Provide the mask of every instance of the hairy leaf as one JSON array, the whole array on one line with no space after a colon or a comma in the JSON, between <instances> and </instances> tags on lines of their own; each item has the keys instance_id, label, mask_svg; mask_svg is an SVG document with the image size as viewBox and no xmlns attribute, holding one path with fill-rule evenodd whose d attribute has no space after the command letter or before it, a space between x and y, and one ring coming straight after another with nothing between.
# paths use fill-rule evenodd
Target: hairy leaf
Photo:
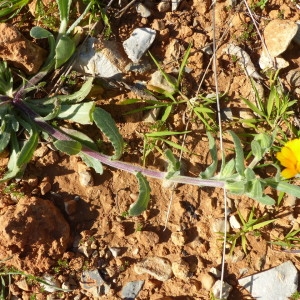
<instances>
[{"instance_id":1,"label":"hairy leaf","mask_svg":"<svg viewBox=\"0 0 300 300\"><path fill-rule=\"evenodd\" d=\"M177 159L175 157L169 148L165 151L165 155L167 159L168 163L167 176L166 174L165 179L169 179L173 176L175 175L179 175L180 173L180 161Z\"/></svg>"},{"instance_id":2,"label":"hairy leaf","mask_svg":"<svg viewBox=\"0 0 300 300\"><path fill-rule=\"evenodd\" d=\"M81 143L77 141L71 140L68 141L64 140L57 140L54 142L54 146L60 151L69 155L75 155L79 153L81 151L82 147Z\"/></svg>"},{"instance_id":3,"label":"hairy leaf","mask_svg":"<svg viewBox=\"0 0 300 300\"><path fill-rule=\"evenodd\" d=\"M210 166L207 167L205 171L200 173L200 177L204 179L208 179L212 177L215 173L217 169L218 161L217 154L217 150L215 141L210 132L207 132L207 134L209 141L209 146L210 154L212 158L212 162Z\"/></svg>"},{"instance_id":4,"label":"hairy leaf","mask_svg":"<svg viewBox=\"0 0 300 300\"><path fill-rule=\"evenodd\" d=\"M235 148L236 158L236 170L242 177L244 174L245 167L244 162L244 157L243 148L240 140L236 134L232 131L228 131L231 135L233 139Z\"/></svg>"},{"instance_id":5,"label":"hairy leaf","mask_svg":"<svg viewBox=\"0 0 300 300\"><path fill-rule=\"evenodd\" d=\"M150 199L150 194L151 190L148 182L144 176L139 172L136 175L139 185L139 196L136 202L135 202L131 205L129 210L128 212L130 216L135 216L139 215L144 211L146 210Z\"/></svg>"},{"instance_id":6,"label":"hairy leaf","mask_svg":"<svg viewBox=\"0 0 300 300\"><path fill-rule=\"evenodd\" d=\"M101 163L98 159L95 159L95 158L88 155L83 152L80 152L79 155L85 164L89 167L93 168L98 174L102 175L103 173L103 167Z\"/></svg>"},{"instance_id":7,"label":"hairy leaf","mask_svg":"<svg viewBox=\"0 0 300 300\"><path fill-rule=\"evenodd\" d=\"M119 159L121 156L123 152L124 146L124 142L122 137L113 119L110 114L101 108L100 107L96 107L93 113L93 119L98 128L108 137L114 148L115 152L115 153L112 157L112 159Z\"/></svg>"}]
</instances>

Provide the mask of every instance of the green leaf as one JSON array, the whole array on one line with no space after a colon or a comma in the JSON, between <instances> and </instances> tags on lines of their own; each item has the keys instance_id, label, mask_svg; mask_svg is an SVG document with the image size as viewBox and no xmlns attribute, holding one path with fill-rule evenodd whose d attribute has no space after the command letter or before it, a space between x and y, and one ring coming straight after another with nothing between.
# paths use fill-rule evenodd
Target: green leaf
<instances>
[{"instance_id":1,"label":"green leaf","mask_svg":"<svg viewBox=\"0 0 300 300\"><path fill-rule=\"evenodd\" d=\"M0 18L1 18L17 10L19 11L20 9L26 5L29 1L30 0L11 0L9 1L1 1L0 6L1 4L0 14Z\"/></svg>"},{"instance_id":2,"label":"green leaf","mask_svg":"<svg viewBox=\"0 0 300 300\"><path fill-rule=\"evenodd\" d=\"M250 193L246 193L246 194L248 197L253 199L259 202L264 205L273 205L275 204L275 200L269 196L267 195L263 195L259 197L252 197L254 196Z\"/></svg>"},{"instance_id":3,"label":"green leaf","mask_svg":"<svg viewBox=\"0 0 300 300\"><path fill-rule=\"evenodd\" d=\"M93 168L98 174L102 175L103 173L103 167L100 161L99 160L92 157L88 155L83 152L80 152L79 155L85 164L89 167Z\"/></svg>"},{"instance_id":4,"label":"green leaf","mask_svg":"<svg viewBox=\"0 0 300 300\"><path fill-rule=\"evenodd\" d=\"M207 136L209 140L209 149L211 157L212 157L212 161L211 165L207 167L205 171L201 172L199 176L204 179L208 179L212 177L215 173L217 169L218 161L217 154L217 150L215 140L212 136L210 132L207 132Z\"/></svg>"},{"instance_id":5,"label":"green leaf","mask_svg":"<svg viewBox=\"0 0 300 300\"><path fill-rule=\"evenodd\" d=\"M262 117L267 118L267 117L263 111L262 111L255 105L250 101L248 99L242 98L242 99L248 106L253 112Z\"/></svg>"},{"instance_id":6,"label":"green leaf","mask_svg":"<svg viewBox=\"0 0 300 300\"><path fill-rule=\"evenodd\" d=\"M129 210L128 213L130 216L135 216L139 215L144 211L147 209L149 201L150 201L150 194L151 190L148 182L144 176L139 172L136 175L139 185L139 196L136 202L135 202L131 205Z\"/></svg>"},{"instance_id":7,"label":"green leaf","mask_svg":"<svg viewBox=\"0 0 300 300\"><path fill-rule=\"evenodd\" d=\"M179 86L181 82L185 67L187 65L189 56L191 51L192 43L190 43L187 49L184 54L184 56L181 63L178 74L177 82L177 86Z\"/></svg>"},{"instance_id":8,"label":"green leaf","mask_svg":"<svg viewBox=\"0 0 300 300\"><path fill-rule=\"evenodd\" d=\"M161 121L166 121L170 115L172 111L173 108L172 105L168 105L170 106L167 106L164 112L162 118L161 116Z\"/></svg>"},{"instance_id":9,"label":"green leaf","mask_svg":"<svg viewBox=\"0 0 300 300\"><path fill-rule=\"evenodd\" d=\"M260 160L263 156L263 151L258 141L256 140L252 140L251 142L251 146L252 154L255 156L257 160Z\"/></svg>"},{"instance_id":10,"label":"green leaf","mask_svg":"<svg viewBox=\"0 0 300 300\"><path fill-rule=\"evenodd\" d=\"M63 132L65 132L67 135L80 142L81 144L86 146L93 150L98 151L98 147L97 146L94 142L93 140L83 133L79 131L69 128L63 127L58 128Z\"/></svg>"},{"instance_id":11,"label":"green leaf","mask_svg":"<svg viewBox=\"0 0 300 300\"><path fill-rule=\"evenodd\" d=\"M57 117L61 119L65 119L71 121L82 124L92 124L93 119L92 118L92 114L95 106L95 102L86 102L82 103L69 105L61 105L61 109Z\"/></svg>"},{"instance_id":12,"label":"green leaf","mask_svg":"<svg viewBox=\"0 0 300 300\"><path fill-rule=\"evenodd\" d=\"M53 34L49 31L41 27L37 26L36 26L32 28L31 28L30 32L30 36L36 39L50 38L48 37L53 36Z\"/></svg>"},{"instance_id":13,"label":"green leaf","mask_svg":"<svg viewBox=\"0 0 300 300\"><path fill-rule=\"evenodd\" d=\"M300 186L297 186L289 183L285 181L276 182L274 179L265 179L266 184L277 190L281 192L284 192L295 197L300 198Z\"/></svg>"},{"instance_id":14,"label":"green leaf","mask_svg":"<svg viewBox=\"0 0 300 300\"><path fill-rule=\"evenodd\" d=\"M56 46L55 51L55 69L59 68L62 65L67 61L69 60L69 59L73 54L76 48L76 46L74 42L71 38L66 35L63 35L59 40Z\"/></svg>"},{"instance_id":15,"label":"green leaf","mask_svg":"<svg viewBox=\"0 0 300 300\"><path fill-rule=\"evenodd\" d=\"M263 221L259 223L252 226L252 229L255 230L259 229L266 226L271 223L277 220L278 219L271 219L273 220L269 220Z\"/></svg>"},{"instance_id":16,"label":"green leaf","mask_svg":"<svg viewBox=\"0 0 300 300\"><path fill-rule=\"evenodd\" d=\"M75 155L79 153L81 151L82 147L81 143L77 141L69 140L56 140L53 144L58 150L69 155Z\"/></svg>"},{"instance_id":17,"label":"green leaf","mask_svg":"<svg viewBox=\"0 0 300 300\"><path fill-rule=\"evenodd\" d=\"M99 107L96 107L93 113L93 119L98 128L108 137L114 148L115 152L115 153L112 157L112 159L119 159L121 156L123 152L124 148L124 142L122 137L117 127L115 122L109 113Z\"/></svg>"},{"instance_id":18,"label":"green leaf","mask_svg":"<svg viewBox=\"0 0 300 300\"><path fill-rule=\"evenodd\" d=\"M250 181L255 179L256 178L256 174L255 173L252 169L248 168L246 168L244 174L247 181Z\"/></svg>"},{"instance_id":19,"label":"green leaf","mask_svg":"<svg viewBox=\"0 0 300 300\"><path fill-rule=\"evenodd\" d=\"M235 148L236 158L236 170L242 177L244 174L245 167L244 162L244 157L243 148L239 138L238 137L233 131L228 131L231 135L232 136Z\"/></svg>"},{"instance_id":20,"label":"green leaf","mask_svg":"<svg viewBox=\"0 0 300 300\"><path fill-rule=\"evenodd\" d=\"M10 68L8 68L7 63L8 62L2 61L0 63L0 94L5 95L11 97L13 96L13 79Z\"/></svg>"},{"instance_id":21,"label":"green leaf","mask_svg":"<svg viewBox=\"0 0 300 300\"><path fill-rule=\"evenodd\" d=\"M251 181L251 188L248 194L251 195L251 198L259 198L263 196L263 190L262 185L259 179L255 179Z\"/></svg>"},{"instance_id":22,"label":"green leaf","mask_svg":"<svg viewBox=\"0 0 300 300\"><path fill-rule=\"evenodd\" d=\"M49 54L45 62L44 61L44 65L43 69L50 69L54 64L55 49L56 47L55 43L55 39L52 33L45 29L38 26L31 28L30 34L32 37L37 39L46 38L48 39L49 46L50 52L49 50Z\"/></svg>"},{"instance_id":23,"label":"green leaf","mask_svg":"<svg viewBox=\"0 0 300 300\"><path fill-rule=\"evenodd\" d=\"M219 177L222 178L226 179L227 178L233 175L235 168L235 159L231 159L230 161L226 163L223 169L221 170L220 175Z\"/></svg>"},{"instance_id":24,"label":"green leaf","mask_svg":"<svg viewBox=\"0 0 300 300\"><path fill-rule=\"evenodd\" d=\"M176 158L175 157L170 149L167 149L164 154L165 154L166 157L168 162L167 174L165 177L165 179L169 179L173 176L175 175L179 175L180 173L180 161Z\"/></svg>"},{"instance_id":25,"label":"green leaf","mask_svg":"<svg viewBox=\"0 0 300 300\"><path fill-rule=\"evenodd\" d=\"M11 145L10 158L8 162L7 168L7 172L4 175L0 181L0 182L4 182L8 180L17 176L21 169L17 164L17 156L20 150L17 137L15 133L16 132L12 132L11 139Z\"/></svg>"},{"instance_id":26,"label":"green leaf","mask_svg":"<svg viewBox=\"0 0 300 300\"><path fill-rule=\"evenodd\" d=\"M243 181L229 181L225 183L225 189L229 192L233 194L241 195L245 193L246 187L246 183Z\"/></svg>"},{"instance_id":27,"label":"green leaf","mask_svg":"<svg viewBox=\"0 0 300 300\"><path fill-rule=\"evenodd\" d=\"M36 148L38 144L39 132L35 124L33 123L29 123L23 120L24 119L18 119L19 123L26 129L29 134L29 138L28 139L24 144L20 151L17 154L17 160L16 164L21 168L30 161Z\"/></svg>"}]
</instances>

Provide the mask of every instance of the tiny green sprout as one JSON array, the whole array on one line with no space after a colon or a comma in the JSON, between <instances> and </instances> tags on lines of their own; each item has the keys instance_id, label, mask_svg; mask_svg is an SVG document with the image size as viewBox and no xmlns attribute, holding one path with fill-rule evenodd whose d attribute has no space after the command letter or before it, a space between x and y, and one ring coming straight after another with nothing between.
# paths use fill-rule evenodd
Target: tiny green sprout
<instances>
[{"instance_id":1,"label":"tiny green sprout","mask_svg":"<svg viewBox=\"0 0 300 300\"><path fill-rule=\"evenodd\" d=\"M141 232L143 229L143 224L139 223L136 223L135 226L135 231L137 232Z\"/></svg>"},{"instance_id":2,"label":"tiny green sprout","mask_svg":"<svg viewBox=\"0 0 300 300\"><path fill-rule=\"evenodd\" d=\"M10 196L15 198L18 199L24 196L24 193L19 191L18 189L19 189L17 184L16 183L12 183L10 184L3 189L3 191L5 194L9 194Z\"/></svg>"},{"instance_id":3,"label":"tiny green sprout","mask_svg":"<svg viewBox=\"0 0 300 300\"><path fill-rule=\"evenodd\" d=\"M62 271L63 270L68 268L68 261L66 260L59 259L57 263L57 267L56 265L53 269L55 273L58 273Z\"/></svg>"},{"instance_id":4,"label":"tiny green sprout","mask_svg":"<svg viewBox=\"0 0 300 300\"><path fill-rule=\"evenodd\" d=\"M127 211L125 211L121 213L121 217L123 218L127 218L129 216L129 212Z\"/></svg>"},{"instance_id":5,"label":"tiny green sprout","mask_svg":"<svg viewBox=\"0 0 300 300\"><path fill-rule=\"evenodd\" d=\"M292 300L300 300L300 292L298 291L295 292L291 295L289 299Z\"/></svg>"},{"instance_id":6,"label":"tiny green sprout","mask_svg":"<svg viewBox=\"0 0 300 300\"><path fill-rule=\"evenodd\" d=\"M271 242L271 244L279 246L283 249L285 250L289 250L297 248L298 250L300 247L300 238L298 237L300 230L300 229L294 230L293 229L289 232L281 239L278 238Z\"/></svg>"},{"instance_id":7,"label":"tiny green sprout","mask_svg":"<svg viewBox=\"0 0 300 300\"><path fill-rule=\"evenodd\" d=\"M258 230L266 226L275 221L277 219L267 220L267 216L264 216L257 219L254 218L254 209L253 207L248 217L248 220L244 219L240 212L239 211L237 212L240 220L242 224L241 228L236 233L232 234L227 234L227 238L226 241L231 245L230 250L230 255L232 255L238 241L240 241L243 250L247 255L247 235L251 233L256 236L260 236L260 234Z\"/></svg>"}]
</instances>

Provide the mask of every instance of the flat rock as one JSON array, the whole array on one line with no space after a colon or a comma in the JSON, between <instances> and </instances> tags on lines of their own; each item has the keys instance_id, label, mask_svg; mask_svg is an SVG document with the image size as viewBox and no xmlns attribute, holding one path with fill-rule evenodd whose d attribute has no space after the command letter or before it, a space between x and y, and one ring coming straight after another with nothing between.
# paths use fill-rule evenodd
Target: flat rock
<instances>
[{"instance_id":1,"label":"flat rock","mask_svg":"<svg viewBox=\"0 0 300 300\"><path fill-rule=\"evenodd\" d=\"M125 53L120 43L113 41L100 41L95 38L90 37L86 42L80 49L77 55L76 64L74 64L73 69L77 71L85 73L94 75L98 77L105 78L111 78L118 79L122 78L126 66L130 62Z\"/></svg>"},{"instance_id":2,"label":"flat rock","mask_svg":"<svg viewBox=\"0 0 300 300\"><path fill-rule=\"evenodd\" d=\"M105 282L97 269L93 269L91 270L87 270L82 272L80 284L82 288L93 294L94 297L99 297L99 296L107 294L109 292L110 286L107 284Z\"/></svg>"},{"instance_id":3,"label":"flat rock","mask_svg":"<svg viewBox=\"0 0 300 300\"><path fill-rule=\"evenodd\" d=\"M134 30L129 38L123 42L123 46L126 53L129 58L130 59L135 63L139 62L139 61L152 44L154 40L156 35L156 31L150 28L138 28Z\"/></svg>"},{"instance_id":4,"label":"flat rock","mask_svg":"<svg viewBox=\"0 0 300 300\"><path fill-rule=\"evenodd\" d=\"M286 20L277 19L270 21L264 30L264 37L266 45L271 56L275 57L281 54L286 50L297 33L298 27L296 23L292 21Z\"/></svg>"},{"instance_id":5,"label":"flat rock","mask_svg":"<svg viewBox=\"0 0 300 300\"><path fill-rule=\"evenodd\" d=\"M284 300L288 299L293 293L297 291L298 281L298 272L297 270L291 261L288 261L274 268L243 278L238 281L240 285L247 289L251 293L252 297L262 300Z\"/></svg>"},{"instance_id":6,"label":"flat rock","mask_svg":"<svg viewBox=\"0 0 300 300\"><path fill-rule=\"evenodd\" d=\"M270 68L281 69L283 69L289 66L289 64L286 60L281 57L272 57L264 51L262 51L262 52L259 59L259 65L262 70Z\"/></svg>"},{"instance_id":7,"label":"flat rock","mask_svg":"<svg viewBox=\"0 0 300 300\"><path fill-rule=\"evenodd\" d=\"M167 259L159 257L151 257L144 259L134 265L134 269L137 274L144 274L144 273L148 274L152 276L156 279L161 281L165 281L171 278L172 276L172 267L170 261Z\"/></svg>"},{"instance_id":8,"label":"flat rock","mask_svg":"<svg viewBox=\"0 0 300 300\"><path fill-rule=\"evenodd\" d=\"M3 260L11 256L12 258L6 262L6 265L10 265L33 274L35 273L48 271L52 264L59 259L68 248L70 239L70 230L69 225L57 207L50 201L34 197L29 198L23 197L18 201L16 205L12 205L4 208L1 212L0 221L0 260Z\"/></svg>"},{"instance_id":9,"label":"flat rock","mask_svg":"<svg viewBox=\"0 0 300 300\"><path fill-rule=\"evenodd\" d=\"M47 56L47 51L25 38L20 32L11 25L4 23L0 23L0 57L5 61L10 61L17 68L21 69L29 75L36 74L44 62Z\"/></svg>"},{"instance_id":10,"label":"flat rock","mask_svg":"<svg viewBox=\"0 0 300 300\"><path fill-rule=\"evenodd\" d=\"M147 88L153 91L162 90L163 90L170 93L174 93L175 91L174 87L171 86L171 85L165 78L160 71L155 71L151 76L151 78L147 85ZM173 76L169 75L168 75L171 82L175 84L176 80Z\"/></svg>"},{"instance_id":11,"label":"flat rock","mask_svg":"<svg viewBox=\"0 0 300 300\"><path fill-rule=\"evenodd\" d=\"M122 299L131 300L135 299L142 288L144 284L144 282L143 280L139 280L137 281L133 281L126 283L126 285L122 288L121 295Z\"/></svg>"}]
</instances>

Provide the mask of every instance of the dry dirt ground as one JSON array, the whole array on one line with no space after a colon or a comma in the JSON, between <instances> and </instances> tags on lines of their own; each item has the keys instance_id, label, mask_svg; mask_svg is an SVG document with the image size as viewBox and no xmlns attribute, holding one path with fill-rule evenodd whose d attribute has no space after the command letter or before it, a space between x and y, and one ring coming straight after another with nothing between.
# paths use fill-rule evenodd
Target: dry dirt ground
<instances>
[{"instance_id":1,"label":"dry dirt ground","mask_svg":"<svg viewBox=\"0 0 300 300\"><path fill-rule=\"evenodd\" d=\"M4 193L1 199L1 238L6 241L0 245L0 255L1 259L13 257L4 263L34 275L52 274L61 283L73 280L74 291L62 293L46 293L34 284L24 287L11 284L11 294L20 299L52 299L72 299L80 294L84 300L97 298L80 286L82 272L97 268L111 287L107 295L103 295L98 299L120 299L121 288L129 281L144 280L144 285L136 299L209 299L209 289L215 278L210 272L211 268L220 269L222 257L222 235L213 232L212 226L216 220L224 218L223 190L183 185L165 189L160 181L150 179L151 199L148 210L139 217L127 217L123 214L137 197L138 189L135 177L127 173L107 167L101 176L90 170L94 181L85 186L81 184L79 174L84 171L79 158L66 156L50 149L47 144L41 141L33 160L28 166L22 179L17 182L16 188L27 196L19 200L12 191ZM209 64L211 56L203 51L203 47L209 45L213 39L212 12L209 0L183 0L175 12L158 12L157 3L151 2L152 16L142 19L133 6L119 19L112 17L119 7L112 8L111 16L113 38L123 42L134 28L148 26L159 30L150 51L169 70L176 68L189 43L193 43L188 65L189 71L182 84L188 98L194 96L203 77L200 93L207 94L215 91L212 68ZM252 274L290 260L300 269L298 255L284 253L271 246L270 240L289 231L294 225L300 223L298 200L286 198L280 208L262 206L245 197L229 197L231 210L234 215L238 208L245 217L254 206L256 218L268 213L270 219L279 218L272 224L262 229L259 234L248 234L248 253L244 255L240 243L236 246L233 257L226 255L224 280L234 287L228 299L252 299L238 284L237 280L243 276ZM216 36L222 46L235 41L249 53L256 67L262 45L245 6L241 4L232 9L227 1L218 1L216 5ZM122 160L140 164L143 147L143 133L150 131L150 125L141 121L139 116L124 116L129 107L119 105L121 100L134 96L129 92L104 91L100 97L97 93L96 102L112 114L127 144ZM251 84L241 68L229 57L220 50L217 55L219 88L220 92L226 92L226 100L221 102L221 107L230 107L236 117L243 108L240 96L247 97L251 94ZM185 139L185 146L191 152L182 154L186 175L196 176L211 162L208 153L208 143L203 124L195 119L187 128L193 131ZM188 270L165 281L159 281L146 274L136 274L133 266L140 260L153 256L163 257L173 263L177 262ZM261 31L269 20L279 18L299 21L299 9L293 1L269 0L264 9L255 8L255 18ZM185 106L177 106L167 126L172 130L184 130L186 122ZM147 167L164 170L164 161L160 154L154 151L148 158ZM292 47L284 55L290 63L290 68L297 68L300 63L299 51ZM248 131L240 123L224 121L223 126L242 133ZM149 74L126 74L130 80L149 80ZM94 138L101 138L96 128L90 126L82 129ZM121 250L116 257L109 255L109 247ZM169 204L173 198L166 230L164 226ZM285 78L288 68L281 72L281 78ZM181 143L181 139L174 136L172 141ZM85 254L78 251L79 247L87 250ZM233 146L225 143L227 150ZM2 163L4 169L6 163L5 158Z\"/></svg>"}]
</instances>

